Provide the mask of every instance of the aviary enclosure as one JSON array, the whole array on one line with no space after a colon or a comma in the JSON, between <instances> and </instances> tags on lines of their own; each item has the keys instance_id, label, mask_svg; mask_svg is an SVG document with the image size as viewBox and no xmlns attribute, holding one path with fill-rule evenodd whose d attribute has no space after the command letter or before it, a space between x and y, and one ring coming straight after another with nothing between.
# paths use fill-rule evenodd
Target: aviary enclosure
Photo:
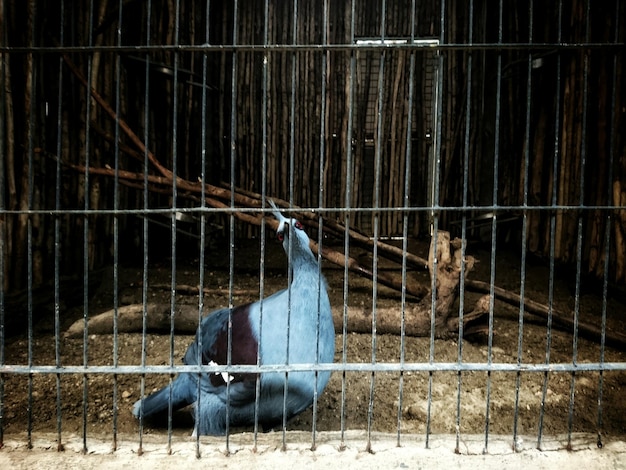
<instances>
[{"instance_id":1,"label":"aviary enclosure","mask_svg":"<svg viewBox=\"0 0 626 470\"><path fill-rule=\"evenodd\" d=\"M313 448L319 433L339 431L340 443L372 449L373 433L392 433L399 443L428 442L443 434L456 435L456 452L464 435L483 435L482 449L488 451L489 435L509 435L515 451L541 446L545 435L564 435L567 448L578 433L591 433L599 446L626 433L625 371L626 179L624 45L626 10L619 0L551 2L296 0L290 2L186 1L30 1L0 0L0 153L0 445L14 437L31 445L38 435L52 436L59 450L76 433L87 451L92 438L106 438L115 450L122 435L141 451L146 434L169 436L163 446L192 432L191 413L174 413L160 421L137 421L131 414L132 403L183 370L180 361L202 317L215 309L255 301L287 286L287 259L272 234L277 224L268 214L268 197L303 221L328 284L336 331L336 354L331 382L312 408L282 428L282 446L305 430ZM255 443L260 429L230 429Z\"/></svg>"}]
</instances>

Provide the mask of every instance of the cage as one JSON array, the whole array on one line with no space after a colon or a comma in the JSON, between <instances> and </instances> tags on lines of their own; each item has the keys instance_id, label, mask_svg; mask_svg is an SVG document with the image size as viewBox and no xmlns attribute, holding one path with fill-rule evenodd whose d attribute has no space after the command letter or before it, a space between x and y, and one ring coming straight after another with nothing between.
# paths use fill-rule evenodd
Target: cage
<instances>
[{"instance_id":1,"label":"cage","mask_svg":"<svg viewBox=\"0 0 626 470\"><path fill-rule=\"evenodd\" d=\"M624 8L620 1L522 2L380 0L263 2L183 1L58 2L5 0L1 3L0 204L0 459L33 459L13 449L50 447L98 454L111 464L124 455L173 453L207 459L248 449L284 449L277 459L357 459L351 451L369 453L371 466L417 458L434 465L445 455L459 465L475 453L527 459L547 450L575 449L580 462L614 462L603 448L623 453L625 403L621 391L626 375L624 322L625 226ZM281 216L298 218L308 235L319 278L325 277L335 332L333 361L265 361L260 352L285 347L288 355L307 341L323 341L315 330L297 337L298 321L285 323L285 344L258 340L256 360L242 363L234 345L242 332L232 318L240 305L272 315L270 295L284 291L287 318L298 318L297 255L290 241L284 248L273 238ZM201 411L169 406L155 418L132 416L133 405L181 377L195 377L198 395L213 380L222 380L228 404L241 377L252 377L254 413L248 425L227 422L224 437L190 436ZM315 389L305 410L291 417L285 397L280 419L264 434L262 380L272 374L282 377L285 392L307 373L316 381L332 373L324 390ZM196 364L181 361L204 319L225 308L227 353L217 361L201 343ZM306 456L288 451L306 448L318 452Z\"/></svg>"}]
</instances>

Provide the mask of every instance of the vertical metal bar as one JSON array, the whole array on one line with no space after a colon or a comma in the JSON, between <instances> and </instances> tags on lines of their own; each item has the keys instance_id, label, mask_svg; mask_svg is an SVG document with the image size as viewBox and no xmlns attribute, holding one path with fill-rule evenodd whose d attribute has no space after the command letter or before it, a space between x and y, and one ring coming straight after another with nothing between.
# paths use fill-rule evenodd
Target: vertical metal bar
<instances>
[{"instance_id":1,"label":"vertical metal bar","mask_svg":"<svg viewBox=\"0 0 626 470\"><path fill-rule=\"evenodd\" d=\"M7 229L7 218L4 214L6 207L6 177L5 158L4 154L7 143L7 139L5 133L5 125L0 125L0 212L4 215L0 221L0 366L5 366L5 284L7 281L5 274L6 264ZM6 122L7 111L6 106L6 96L7 92L5 84L7 71L6 64L6 58L3 53L0 59L0 99L0 121ZM0 374L0 448L4 447L5 405L5 379L3 374ZM8 28L4 28L0 35L0 45L5 46L9 45L6 30ZM6 1L0 5L2 18L6 18Z\"/></svg>"},{"instance_id":2,"label":"vertical metal bar","mask_svg":"<svg viewBox=\"0 0 626 470\"><path fill-rule=\"evenodd\" d=\"M63 58L59 57L58 85L57 130L56 140L57 138L56 153L57 157L55 169L55 209L57 213L54 220L54 320L55 342L55 364L59 369L62 365L61 356L61 329L60 306L61 302L60 295L60 269L61 247L61 221L58 212L61 208L61 159L63 148L63 91ZM64 448L62 437L62 407L61 374L56 374L56 408L57 430L57 450L61 452ZM60 1L60 15L59 42L62 47L65 43L64 26L65 0Z\"/></svg>"},{"instance_id":3,"label":"vertical metal bar","mask_svg":"<svg viewBox=\"0 0 626 470\"><path fill-rule=\"evenodd\" d=\"M613 195L612 193L613 181L613 166L616 154L616 136L617 132L616 123L616 98L618 86L618 53L614 53L613 60L610 117L609 160L607 166L607 200L606 204L610 206ZM601 324L600 353L599 361L602 365L605 360L606 328L607 324L607 299L609 276L609 263L605 261L603 271L602 305ZM598 379L597 420L597 447L602 449L603 445L602 439L603 425L603 397L604 375L603 370L600 370ZM607 212L605 228L604 247L604 259L609 260L611 248L611 240L612 212ZM616 2L614 37L613 41L617 43L619 39L620 23L619 25L620 11L620 1Z\"/></svg>"},{"instance_id":4,"label":"vertical metal bar","mask_svg":"<svg viewBox=\"0 0 626 470\"><path fill-rule=\"evenodd\" d=\"M328 77L328 50L323 50L321 58L321 87L320 98L321 102L320 117L320 135L319 172L318 205L319 209L318 216L318 251L317 255L318 267L318 286L321 286L324 281L321 269L322 262L323 230L324 215L321 209L325 206L324 199L324 178L326 129L326 100L327 96L326 81ZM315 375L313 409L312 424L312 441L311 450L316 450L316 439L318 404L318 388L319 372L316 370ZM328 43L328 22L329 0L323 0L322 37L322 45L325 49ZM315 364L319 363L320 320L321 310L321 290L318 290L318 295L317 306L318 316L316 324L316 347Z\"/></svg>"},{"instance_id":5,"label":"vertical metal bar","mask_svg":"<svg viewBox=\"0 0 626 470\"><path fill-rule=\"evenodd\" d=\"M431 223L432 235L430 248L433 252L432 257L431 284L431 305L430 324L429 347L429 364L434 363L436 302L437 294L437 276L438 264L437 251L438 227L438 219L439 215L438 208L438 194L436 190L432 193L436 196L431 207L431 213L433 217ZM427 402L426 425L426 432L425 447L429 448L430 443L432 408L433 371L431 369L428 376ZM439 178L439 173L440 167L438 163L435 167L436 171L434 172L436 177L434 187L439 186L436 182ZM436 162L441 163L438 157Z\"/></svg>"},{"instance_id":6,"label":"vertical metal bar","mask_svg":"<svg viewBox=\"0 0 626 470\"><path fill-rule=\"evenodd\" d=\"M407 107L405 166L403 206L406 210L411 206L410 196L410 190L412 154L412 139L415 71L415 50L410 50ZM401 369L404 369L406 344L405 338L406 324L405 318L406 310L407 262L409 227L409 212L405 210L403 216L401 279L401 314L400 337L400 360ZM399 377L397 423L397 447L401 446L401 432L404 386L404 371L401 370ZM414 44L416 28L416 0L411 1L410 35L409 44Z\"/></svg>"},{"instance_id":7,"label":"vertical metal bar","mask_svg":"<svg viewBox=\"0 0 626 470\"><path fill-rule=\"evenodd\" d=\"M550 364L552 333L552 323L554 292L556 216L553 212L550 217L550 238L549 263L548 317L546 328L546 346L545 363ZM561 81L561 55L557 53L556 62L555 119L554 128L554 155L552 171L553 175L552 194L552 205L556 206L557 202L558 188L557 179L560 149L560 125ZM543 422L545 411L545 400L547 395L549 375L547 371L544 374L539 421L537 448L541 450L541 442L543 434ZM563 9L562 0L560 0L558 7L557 43L561 43L562 33L562 11Z\"/></svg>"},{"instance_id":8,"label":"vertical metal bar","mask_svg":"<svg viewBox=\"0 0 626 470\"><path fill-rule=\"evenodd\" d=\"M170 302L170 318L169 365L174 367L175 335L176 286L177 246L177 221L176 216L178 200L177 199L178 194L176 182L178 171L178 79L179 53L174 51L173 56L174 60L173 69L172 94L172 192L171 225L171 279ZM173 405L172 386L169 390L167 444L167 451L169 455L172 451L173 411ZM178 46L179 42L180 26L180 1L177 0L175 6L174 39L174 45ZM175 374L170 374L169 380L170 386L175 378Z\"/></svg>"},{"instance_id":9,"label":"vertical metal bar","mask_svg":"<svg viewBox=\"0 0 626 470\"><path fill-rule=\"evenodd\" d=\"M470 147L470 141L472 121L471 105L472 101L472 88L473 54L471 48L468 53L467 64L467 75L465 117L465 128L463 162L463 182L462 207L466 208L468 204ZM463 242L462 249L460 277L459 302L459 324L457 354L457 361L459 365L463 362L464 312L465 296L465 255L466 243ZM461 406L462 374L459 368L457 375L456 418L455 434L456 434L455 451L458 455L460 451ZM469 5L468 32L468 45L473 46L474 1L470 0ZM465 210L462 215L461 224L461 240L466 241L467 225L467 216Z\"/></svg>"},{"instance_id":10,"label":"vertical metal bar","mask_svg":"<svg viewBox=\"0 0 626 470\"><path fill-rule=\"evenodd\" d=\"M487 364L491 366L492 360L492 353L494 326L494 297L495 275L496 266L495 261L496 256L497 226L498 188L500 129L501 105L502 71L502 56L500 51L497 51L497 58L496 99L494 139L494 165L493 184L492 203L494 208L493 213L491 237L490 278L489 323L487 355ZM488 453L489 426L490 422L491 387L492 383L491 371L487 371L486 396L485 427L485 440L483 453ZM498 35L498 43L501 44L503 35L503 2L500 0L499 4Z\"/></svg>"},{"instance_id":11,"label":"vertical metal bar","mask_svg":"<svg viewBox=\"0 0 626 470\"><path fill-rule=\"evenodd\" d=\"M119 301L118 297L119 275L119 216L117 212L119 208L119 160L120 150L119 146L120 138L120 131L119 120L116 118L114 129L115 140L114 145L114 165L113 204L114 208L113 221L113 306L114 313L113 318L113 366L117 368L119 361L118 338L118 311ZM113 422L113 441L112 446L114 452L117 448L117 430L118 408L118 374L113 374L112 418ZM121 68L120 55L116 54L115 66L116 80L115 101L116 117L121 115L120 91L121 73ZM119 0L118 5L118 27L116 33L117 45L122 46L123 8L123 1Z\"/></svg>"},{"instance_id":12,"label":"vertical metal bar","mask_svg":"<svg viewBox=\"0 0 626 470\"><path fill-rule=\"evenodd\" d=\"M378 261L378 243L380 218L381 190L382 142L387 140L383 135L383 126L384 80L386 53L383 48L380 53L378 76L378 89L376 123L376 138L374 175L373 222L373 262L372 269L373 273L372 288L372 324L371 347L371 360L374 370L376 362L377 342L376 326L377 322L377 300L378 296L377 285ZM371 443L375 385L375 373L373 369L370 376L370 384L367 423L367 436L366 451L372 452ZM386 0L381 0L380 29L381 44L385 43Z\"/></svg>"},{"instance_id":13,"label":"vertical metal bar","mask_svg":"<svg viewBox=\"0 0 626 470\"><path fill-rule=\"evenodd\" d=\"M441 164L441 139L443 122L440 105L443 97L443 85L444 55L440 50L439 55L435 96L436 118L435 146L433 167L431 213L432 217L431 224L432 239L431 243L434 250L431 285L431 318L429 344L429 363L434 363L435 308L436 304L436 291L437 269L438 262L436 254L436 250L438 231L440 178ZM429 449L431 429L432 394L433 372L430 370L428 380L426 430L425 447ZM445 44L446 30L446 0L441 0L440 17L440 44Z\"/></svg>"},{"instance_id":14,"label":"vertical metal bar","mask_svg":"<svg viewBox=\"0 0 626 470\"><path fill-rule=\"evenodd\" d=\"M205 266L206 232L206 167L207 161L206 157L207 151L207 106L208 56L206 50L202 55L202 73L201 112L201 164L200 173L201 189L200 206L201 210L200 215L200 239L198 267L199 271L199 275L198 320L198 328L196 337L198 345L196 363L202 366L203 337L201 333L201 326L203 318L204 306ZM202 399L200 400L202 373L198 373L197 382L195 412L195 423L199 423L201 414ZM206 10L205 15L205 37L204 42L207 46L210 42L210 0L206 0L205 5ZM196 458L201 458L200 445L200 432L195 432L195 450Z\"/></svg>"},{"instance_id":15,"label":"vertical metal bar","mask_svg":"<svg viewBox=\"0 0 626 470\"><path fill-rule=\"evenodd\" d=\"M262 160L261 191L261 205L264 210L267 193L267 168L268 116L269 55L264 51L262 65L262 99L261 108L262 130L262 143L261 156ZM260 232L260 244L261 254L259 264L260 277L259 280L259 338L262 338L263 328L264 301L265 277L266 237L265 228L265 213L263 215ZM255 383L254 438L254 442L253 446L255 451L257 450L258 440L261 386L261 376L257 373ZM264 0L264 7L263 43L266 47L269 43L269 0ZM258 350L256 361L257 366L261 365L260 349Z\"/></svg>"},{"instance_id":16,"label":"vertical metal bar","mask_svg":"<svg viewBox=\"0 0 626 470\"><path fill-rule=\"evenodd\" d=\"M287 279L288 285L287 289L288 299L286 334L285 354L285 364L289 364L289 343L292 307L292 295L291 286L293 278L293 275L291 267L292 253L293 239L292 232L293 228L290 224L288 228L290 235L288 238L287 257L288 263L288 272ZM282 432L282 451L286 450L286 418L288 386L288 372L284 372L283 405L283 416L281 434ZM289 181L293 181L292 176Z\"/></svg>"},{"instance_id":17,"label":"vertical metal bar","mask_svg":"<svg viewBox=\"0 0 626 470\"><path fill-rule=\"evenodd\" d=\"M606 334L607 318L607 303L609 271L609 263L605 262L603 270L602 299L601 324L600 351L599 363L603 366L605 359ZM604 378L604 371L600 369L598 380L597 414L596 427L597 448L603 448L603 443L602 437L603 431L603 400ZM604 259L608 260L610 255L611 233L611 216L609 212L605 225L604 246ZM610 150L608 177L607 180L612 182L613 151ZM614 116L614 109L615 101L612 101L612 116ZM613 92L617 82L613 81ZM606 188L612 188L612 185L608 184ZM616 129L612 126L613 131Z\"/></svg>"},{"instance_id":18,"label":"vertical metal bar","mask_svg":"<svg viewBox=\"0 0 626 470\"><path fill-rule=\"evenodd\" d=\"M298 64L298 56L294 48L291 53L290 107L289 116L290 114L290 121L289 130L290 134L289 141L289 186L288 197L290 205L294 205L294 190L295 168L295 144L296 96L296 75ZM293 0L292 21L292 43L295 47L298 43L297 33L298 35L298 0Z\"/></svg>"},{"instance_id":19,"label":"vertical metal bar","mask_svg":"<svg viewBox=\"0 0 626 470\"><path fill-rule=\"evenodd\" d=\"M572 362L575 366L578 360L578 327L580 311L580 288L581 270L583 243L583 225L582 210L584 207L584 198L587 131L586 133L588 101L588 86L589 52L583 51L583 62L582 119L581 123L582 133L580 149L581 154L579 190L579 200L578 223L576 253L576 267L573 328ZM567 447L570 451L572 447L571 441L574 413L575 389L576 374L572 371L570 385L570 396L568 414L568 432ZM589 21L590 11L590 1L588 0L585 18L585 40L588 44L590 35L590 25Z\"/></svg>"},{"instance_id":20,"label":"vertical metal bar","mask_svg":"<svg viewBox=\"0 0 626 470\"><path fill-rule=\"evenodd\" d=\"M5 196L6 192L6 170L4 162L4 150L7 144L5 133L5 127L3 124L0 128L0 211L3 215L2 223L0 221L0 366L5 366L5 353L4 349L6 332L4 326L5 319L4 310L4 291L6 279L4 274L6 267L5 252L7 244L6 238L7 234L6 225L6 219L4 213L6 206ZM0 448L4 447L4 374L0 374ZM7 113L6 106L6 88L4 85L0 87L0 121L5 122ZM6 83L6 60L4 54L0 60L0 83ZM6 46L6 31L0 35L0 44ZM6 12L5 5L7 4L3 2L1 8L2 17L6 19Z\"/></svg>"},{"instance_id":21,"label":"vertical metal bar","mask_svg":"<svg viewBox=\"0 0 626 470\"><path fill-rule=\"evenodd\" d=\"M83 230L83 323L84 327L83 332L83 365L86 371L88 370L88 337L89 297L88 292L89 270L89 225L90 183L89 172L91 152L90 146L91 144L90 134L91 124L91 104L92 102L89 90L93 80L92 57L90 54L87 59L87 81L88 87L85 92L86 93L85 128L85 161L84 184L84 208L85 212ZM88 376L86 372L83 374L82 432L83 446L83 453L87 453L88 386ZM89 10L89 22L88 45L93 47L93 19L95 15L94 1L91 0Z\"/></svg>"},{"instance_id":22,"label":"vertical metal bar","mask_svg":"<svg viewBox=\"0 0 626 470\"><path fill-rule=\"evenodd\" d=\"M230 182L231 188L235 188L235 183L237 128L237 118L236 114L237 104L237 51L233 50L232 54L231 77L231 100L230 104L231 112L230 135ZM229 218L229 225L230 229L229 236L229 309L227 361L227 365L232 365L232 309L234 308L233 301L234 265L234 240L235 220L234 215L231 211ZM230 454L230 381L226 382L226 453ZM233 23L232 42L235 47L238 41L237 26L238 28L238 0L233 0ZM235 203L234 198L234 191L231 191L230 207L234 208Z\"/></svg>"},{"instance_id":23,"label":"vertical metal bar","mask_svg":"<svg viewBox=\"0 0 626 470\"><path fill-rule=\"evenodd\" d=\"M356 53L354 48L355 40L355 0L351 0L351 7L350 32L350 65L348 81L348 92L349 90L346 142L346 184L344 208L347 209L351 208L352 194L352 176L353 166L352 137L354 106L355 78L356 64ZM343 300L342 345L342 363L344 367L347 362L347 338L349 279L349 272L348 257L346 257L344 267ZM346 400L347 392L346 371L342 370L342 377L341 410L341 436L340 450L345 449L346 411ZM344 214L344 224L345 228L344 237L344 253L349 253L350 241L349 231L350 229L350 211L346 210Z\"/></svg>"},{"instance_id":24,"label":"vertical metal bar","mask_svg":"<svg viewBox=\"0 0 626 470\"><path fill-rule=\"evenodd\" d=\"M523 359L524 308L525 291L526 271L527 238L528 200L528 188L530 157L530 138L531 116L532 90L532 67L533 61L532 52L529 50L527 62L526 103L526 115L524 139L524 153L523 157L524 161L523 180L523 202L524 210L522 216L522 222L520 264L520 301L518 317L517 365L521 366ZM515 453L522 450L522 443L518 436L519 408L521 381L521 372L516 372L515 393L514 415L513 432L513 440L512 447ZM533 42L533 0L529 1L529 43Z\"/></svg>"},{"instance_id":25,"label":"vertical metal bar","mask_svg":"<svg viewBox=\"0 0 626 470\"><path fill-rule=\"evenodd\" d=\"M147 52L145 55L145 68L144 115L144 121L143 125L144 129L143 182L143 211L142 224L143 246L142 287L142 330L141 353L141 366L143 370L146 366L147 346L147 318L148 288L149 278L148 274L149 264L149 251L148 247L149 235L149 222L147 217L149 209L148 175L149 161L148 155L150 131L150 107L149 102L150 80L150 56ZM145 395L145 373L142 373L140 380L140 396L139 433L138 454L143 455L143 399ZM148 0L146 7L146 45L150 45L151 39L152 0Z\"/></svg>"},{"instance_id":26,"label":"vertical metal bar","mask_svg":"<svg viewBox=\"0 0 626 470\"><path fill-rule=\"evenodd\" d=\"M5 273L6 265L5 252L7 244L7 232L6 228L7 224L7 217L3 214L6 208L5 193L6 195L6 173L4 153L7 143L4 125L0 125L0 212L3 216L0 222L0 366L5 366L5 303L4 298L6 278ZM6 88L4 85L6 82L6 59L3 53L0 59L0 81L3 85L0 88L0 119L5 122L7 112L6 107ZM4 375L0 373L0 448L4 447L5 406ZM0 44L4 46L8 45L6 37L6 27L0 37ZM6 3L4 2L0 5L2 17L6 19Z\"/></svg>"},{"instance_id":27,"label":"vertical metal bar","mask_svg":"<svg viewBox=\"0 0 626 470\"><path fill-rule=\"evenodd\" d=\"M294 205L295 152L296 90L296 73L298 61L298 57L294 49L291 54L290 107L289 113L290 119L289 131L290 135L289 140L289 204ZM287 400L289 382L289 373L285 372L283 396L282 448L286 451ZM291 309L292 301L291 285L292 277L292 268L288 269L288 309L287 322L286 361L289 362L290 342ZM297 45L297 23L298 1L293 0L292 23L292 44ZM288 244L288 262L291 266L292 255L291 257L293 237L289 235ZM293 227L290 225L288 230L292 231Z\"/></svg>"},{"instance_id":28,"label":"vertical metal bar","mask_svg":"<svg viewBox=\"0 0 626 470\"><path fill-rule=\"evenodd\" d=\"M36 92L36 83L37 65L33 54L29 53L28 62L32 67L26 77L30 82L27 88L30 92L29 103L29 115L27 125L27 148L28 170L27 206L30 211L34 208L34 140L36 108L35 104L37 99ZM33 252L34 248L33 239L33 223L31 215L27 215L27 307L28 329L28 366L33 367L33 348L34 344L33 331ZM28 375L28 385L27 436L28 448L32 448L33 406L33 374ZM31 45L36 46L36 2L31 1L28 8L31 21ZM25 216L20 214L20 218Z\"/></svg>"}]
</instances>

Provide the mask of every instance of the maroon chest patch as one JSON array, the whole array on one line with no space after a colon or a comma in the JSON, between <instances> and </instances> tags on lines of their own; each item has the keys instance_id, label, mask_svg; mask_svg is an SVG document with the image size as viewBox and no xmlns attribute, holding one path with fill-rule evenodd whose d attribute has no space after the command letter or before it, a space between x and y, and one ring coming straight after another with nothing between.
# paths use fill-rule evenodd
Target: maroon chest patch
<instances>
[{"instance_id":1,"label":"maroon chest patch","mask_svg":"<svg viewBox=\"0 0 626 470\"><path fill-rule=\"evenodd\" d=\"M231 315L232 326L231 331L231 365L257 365L258 344L251 327L249 319L250 304L233 308ZM228 322L224 321L216 335L212 345L202 356L203 364L208 365L226 365L228 361ZM227 373L210 374L210 380L213 386L224 386L229 378ZM256 380L257 374L230 374L230 383L233 383Z\"/></svg>"}]
</instances>

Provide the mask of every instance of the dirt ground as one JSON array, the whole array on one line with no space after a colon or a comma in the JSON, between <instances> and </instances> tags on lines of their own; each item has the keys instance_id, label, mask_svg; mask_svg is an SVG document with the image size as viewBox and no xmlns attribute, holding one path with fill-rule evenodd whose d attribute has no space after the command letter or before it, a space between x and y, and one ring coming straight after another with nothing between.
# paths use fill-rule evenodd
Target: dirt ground
<instances>
[{"instance_id":1,"label":"dirt ground","mask_svg":"<svg viewBox=\"0 0 626 470\"><path fill-rule=\"evenodd\" d=\"M317 431L367 430L370 389L374 390L371 432L416 434L435 433L454 434L457 426L457 390L460 385L460 432L464 434L486 433L486 395L490 393L488 431L497 434L513 434L517 376L513 373L451 372L427 373L381 373L335 372L319 401ZM137 434L139 424L131 414L132 405L140 396L140 375L88 375L60 374L61 427L64 433L88 434L102 437L114 433ZM594 433L599 430L608 439L626 436L626 401L623 396L626 371L578 374L575 378L572 432ZM4 437L23 434L30 426L34 434L57 432L57 376L36 373L30 384L27 375L4 375ZM563 373L549 373L543 420L543 435L548 436L568 433L572 375ZM541 414L541 399L544 374L527 372L519 376L518 434L537 436ZM493 362L516 363L518 353L518 309L496 301L492 358ZM406 362L427 362L430 354L430 339L381 335L376 340L376 362L398 362L403 346ZM236 243L234 289L258 291L258 244ZM146 364L169 365L172 344L174 363L179 365L192 336L177 336L172 343L168 334L148 334ZM339 331L336 337L336 362L372 363L372 336L348 333L346 342ZM524 323L522 353L524 363L544 363L546 356L546 323L529 317ZM205 271L205 286L224 289L224 293L205 296L207 311L227 305L228 256L212 257ZM37 323L31 348L33 365L55 365L53 319L45 318ZM519 292L520 269L518 252L502 250L496 260L496 286ZM545 261L529 259L526 268L526 297L545 303L548 297L548 270ZM265 287L267 295L286 286L284 253L276 243L268 242ZM119 269L119 297L122 304L142 302L141 267L125 266ZM112 335L89 335L87 351L88 365L112 365L114 361L114 339ZM123 334L117 338L117 360L120 365L136 365L141 362L142 334ZM597 287L584 284L580 299L581 320L599 325L602 301ZM573 275L557 272L555 287L555 307L569 313L574 307ZM572 334L554 330L551 338L550 361L554 363L572 363ZM94 315L113 307L112 271L106 271L102 285L90 299L89 313ZM6 338L5 364L28 364L29 341L26 335ZM349 305L372 306L371 281L349 275ZM324 264L333 309L343 308L343 269ZM62 365L83 365L83 339L62 339L59 359ZM435 362L452 362L458 359L458 342L454 340L435 340L433 353ZM198 262L191 259L179 260L176 277L178 284L198 285ZM480 260L470 277L490 282L490 252L477 246L468 250ZM608 298L608 329L624 331L624 304L615 298ZM578 339L577 362L599 362L600 345L583 339ZM462 360L469 362L487 362L487 345L462 342ZM150 265L149 286L170 283L169 261ZM173 423L173 436L189 436L193 423L189 412L176 413ZM288 423L288 430L311 431L312 413L308 410ZM378 289L378 306L400 306L400 295L386 288ZM167 384L168 376L147 374L144 380L147 393ZM81 306L62 312L63 330L83 315ZM148 291L149 302L169 302L169 290L151 287ZM156 435L167 433L166 421L148 421L143 432ZM606 347L604 361L626 362L626 353ZM197 296L178 295L175 302L197 305ZM252 294L235 296L235 304L259 299ZM598 392L602 379L601 426L598 430ZM424 243L411 248L416 254L426 255ZM426 273L412 272L408 274L427 281ZM479 294L466 293L469 306ZM428 421L428 389L433 397ZM29 425L29 389L32 394L31 421ZM391 265L381 263L380 269L396 269ZM114 415L114 389L117 397L117 411ZM361 254L360 261L365 262L368 254ZM217 249L215 254L229 251Z\"/></svg>"}]
</instances>

